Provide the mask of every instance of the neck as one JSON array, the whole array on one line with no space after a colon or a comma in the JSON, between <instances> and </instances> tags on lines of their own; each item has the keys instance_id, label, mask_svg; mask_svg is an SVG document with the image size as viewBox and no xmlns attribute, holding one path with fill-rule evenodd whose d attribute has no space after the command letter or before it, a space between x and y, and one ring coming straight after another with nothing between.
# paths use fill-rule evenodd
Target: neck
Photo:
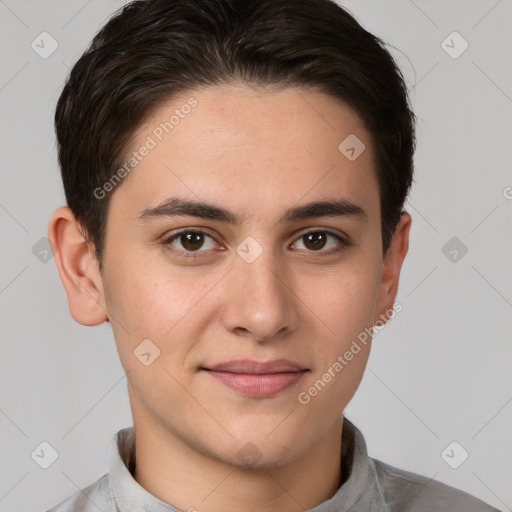
<instances>
[{"instance_id":1,"label":"neck","mask_svg":"<svg viewBox=\"0 0 512 512\"><path fill-rule=\"evenodd\" d=\"M340 459L341 449L342 418L337 419L330 429L310 449L297 459L284 466L268 469L249 469L236 467L214 458L186 443L162 427L146 421L138 422L134 416L136 436L136 466L133 478L149 492L161 500L183 511L217 512L236 509L252 512L264 510L279 510L284 512L310 509L329 499L337 492L342 480Z\"/></svg>"}]
</instances>

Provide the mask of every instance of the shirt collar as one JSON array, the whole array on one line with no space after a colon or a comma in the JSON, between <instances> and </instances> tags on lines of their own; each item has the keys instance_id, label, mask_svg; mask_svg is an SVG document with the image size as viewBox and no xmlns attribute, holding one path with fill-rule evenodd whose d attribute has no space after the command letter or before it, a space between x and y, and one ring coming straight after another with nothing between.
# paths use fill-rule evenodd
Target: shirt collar
<instances>
[{"instance_id":1,"label":"shirt collar","mask_svg":"<svg viewBox=\"0 0 512 512\"><path fill-rule=\"evenodd\" d=\"M368 509L374 491L375 483L370 466L365 440L361 432L348 419L344 418L342 433L342 458L343 472L345 480L334 496L315 507L309 512L358 512ZM109 481L111 494L115 500L119 512L127 512L140 509L149 512L180 512L178 509L162 501L144 489L132 476L135 460L135 434L134 427L129 427L119 430L112 439L109 449Z\"/></svg>"}]
</instances>

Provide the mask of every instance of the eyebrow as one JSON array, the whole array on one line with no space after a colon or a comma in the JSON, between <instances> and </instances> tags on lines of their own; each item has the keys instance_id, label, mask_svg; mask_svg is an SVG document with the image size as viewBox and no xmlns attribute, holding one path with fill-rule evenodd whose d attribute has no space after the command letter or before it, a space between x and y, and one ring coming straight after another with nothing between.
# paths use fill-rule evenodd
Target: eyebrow
<instances>
[{"instance_id":1,"label":"eyebrow","mask_svg":"<svg viewBox=\"0 0 512 512\"><path fill-rule=\"evenodd\" d=\"M142 210L137 219L140 223L145 223L154 219L182 216L190 216L205 219L220 221L239 226L245 218L217 205L175 197L165 200L155 207ZM353 217L367 222L366 212L359 206L346 200L333 199L313 202L290 208L283 215L279 221L289 223L310 218L329 217Z\"/></svg>"}]
</instances>

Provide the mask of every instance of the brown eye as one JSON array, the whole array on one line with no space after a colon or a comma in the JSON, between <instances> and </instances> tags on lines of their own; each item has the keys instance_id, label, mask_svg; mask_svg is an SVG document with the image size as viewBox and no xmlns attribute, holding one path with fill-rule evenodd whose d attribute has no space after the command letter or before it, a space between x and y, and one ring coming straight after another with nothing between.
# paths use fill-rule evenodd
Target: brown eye
<instances>
[{"instance_id":1,"label":"brown eye","mask_svg":"<svg viewBox=\"0 0 512 512\"><path fill-rule=\"evenodd\" d=\"M318 230L316 231L311 231L302 235L293 245L293 249L304 249L299 245L302 244L307 252L318 252L322 254L330 254L334 252L339 251L350 245L350 243L338 235L329 231L324 231Z\"/></svg>"},{"instance_id":2,"label":"brown eye","mask_svg":"<svg viewBox=\"0 0 512 512\"><path fill-rule=\"evenodd\" d=\"M313 250L317 250L321 249L325 246L327 242L327 238L325 233L321 232L313 232L315 233L310 233L303 236L304 242L305 240L305 245L308 249Z\"/></svg>"},{"instance_id":3,"label":"brown eye","mask_svg":"<svg viewBox=\"0 0 512 512\"><path fill-rule=\"evenodd\" d=\"M201 248L204 242L204 235L201 233L190 232L190 233L181 234L179 237L180 242L185 250L195 251Z\"/></svg>"},{"instance_id":4,"label":"brown eye","mask_svg":"<svg viewBox=\"0 0 512 512\"><path fill-rule=\"evenodd\" d=\"M169 246L172 250L185 256L190 256L190 253L196 253L200 254L206 252L210 249L214 249L216 244L215 240L211 236L204 232L191 230L184 230L167 238L163 243Z\"/></svg>"}]
</instances>

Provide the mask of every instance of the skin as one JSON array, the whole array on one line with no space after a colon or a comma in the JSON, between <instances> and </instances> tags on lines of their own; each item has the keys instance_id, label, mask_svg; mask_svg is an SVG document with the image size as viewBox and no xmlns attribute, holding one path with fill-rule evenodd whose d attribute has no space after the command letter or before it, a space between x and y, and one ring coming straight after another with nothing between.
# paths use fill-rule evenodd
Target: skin
<instances>
[{"instance_id":1,"label":"skin","mask_svg":"<svg viewBox=\"0 0 512 512\"><path fill-rule=\"evenodd\" d=\"M411 217L403 212L386 255L382 254L379 192L370 137L360 117L349 106L316 91L303 89L255 90L239 84L192 91L165 104L138 128L132 150L141 146L153 129L193 96L199 104L133 170L111 195L102 272L70 209L59 207L50 218L48 236L54 247L56 264L67 294L71 316L82 325L97 325L109 319L127 378L137 442L135 479L152 494L184 511L193 506L202 512L240 509L247 511L275 510L290 511L309 509L332 497L345 477L340 472L342 413L360 383L369 355L370 342L307 404L300 404L297 394L308 390L363 331L392 309L396 296L401 266L408 248ZM267 361L286 358L308 370L290 387L268 398L253 398L232 389L199 368L236 359ZM143 210L157 205L170 196L213 203L244 217L239 225L187 216L156 219L143 223L136 219ZM363 208L367 219L354 216L310 218L291 223L278 221L287 208L325 199L344 199ZM200 228L207 233L197 258L185 260L183 238L164 244L164 240L182 228ZM365 143L366 149L355 161L349 161L337 147L351 133ZM303 234L312 228L323 233L327 230L351 240L348 247L328 235L324 247L312 245ZM147 367L133 353L144 339L151 339L161 352ZM250 235L263 249L258 258L249 264L235 250ZM249 464L236 453L252 442L255 462Z\"/></svg>"}]
</instances>

